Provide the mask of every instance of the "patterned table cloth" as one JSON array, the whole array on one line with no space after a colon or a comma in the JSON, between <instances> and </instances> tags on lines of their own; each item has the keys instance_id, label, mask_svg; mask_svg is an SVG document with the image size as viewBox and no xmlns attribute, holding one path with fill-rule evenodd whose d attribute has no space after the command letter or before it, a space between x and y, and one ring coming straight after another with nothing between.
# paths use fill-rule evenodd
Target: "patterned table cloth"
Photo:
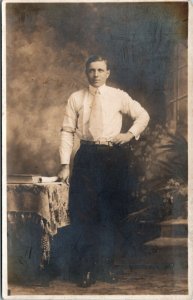
<instances>
[{"instance_id":1,"label":"patterned table cloth","mask_svg":"<svg viewBox=\"0 0 193 300\"><path fill-rule=\"evenodd\" d=\"M57 233L57 229L65 226L69 225L68 206L68 188L65 184L59 183L43 183L39 184L7 184L7 202L8 224L11 225L17 224L19 222L24 224L30 221L35 223L39 223L43 231L41 244L42 256L41 266L43 266L45 261L49 259L50 249L50 238Z\"/></svg>"}]
</instances>

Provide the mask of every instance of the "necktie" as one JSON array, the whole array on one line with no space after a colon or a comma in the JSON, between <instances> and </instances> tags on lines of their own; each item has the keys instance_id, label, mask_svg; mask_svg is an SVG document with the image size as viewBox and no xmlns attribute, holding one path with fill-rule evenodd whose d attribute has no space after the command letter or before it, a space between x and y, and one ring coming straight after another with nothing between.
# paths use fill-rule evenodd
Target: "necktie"
<instances>
[{"instance_id":1,"label":"necktie","mask_svg":"<svg viewBox=\"0 0 193 300\"><path fill-rule=\"evenodd\" d=\"M92 104L92 106L89 121L89 130L93 138L93 140L97 140L102 136L103 124L102 108L101 97L100 93L98 90L96 91Z\"/></svg>"}]
</instances>

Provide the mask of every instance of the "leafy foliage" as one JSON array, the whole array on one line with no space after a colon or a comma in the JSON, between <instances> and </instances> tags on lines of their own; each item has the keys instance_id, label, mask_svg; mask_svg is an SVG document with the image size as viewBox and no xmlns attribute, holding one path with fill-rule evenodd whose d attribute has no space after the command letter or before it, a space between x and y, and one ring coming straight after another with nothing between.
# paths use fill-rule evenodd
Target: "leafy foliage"
<instances>
[{"instance_id":1,"label":"leafy foliage","mask_svg":"<svg viewBox=\"0 0 193 300\"><path fill-rule=\"evenodd\" d=\"M137 207L135 212L127 217L130 220L153 220L155 219L160 220L169 215L176 217L182 216L186 218L187 212L187 187L188 171L187 142L185 138L178 134L173 135L164 127L158 125L153 129L148 128L140 140L132 143L132 161L131 166L136 174L137 181L133 192Z\"/></svg>"}]
</instances>

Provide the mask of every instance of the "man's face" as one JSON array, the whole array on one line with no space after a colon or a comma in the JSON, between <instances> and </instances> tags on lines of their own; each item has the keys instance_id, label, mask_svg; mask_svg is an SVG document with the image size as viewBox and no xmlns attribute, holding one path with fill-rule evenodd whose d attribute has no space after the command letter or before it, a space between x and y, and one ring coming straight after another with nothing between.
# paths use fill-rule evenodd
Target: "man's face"
<instances>
[{"instance_id":1,"label":"man's face","mask_svg":"<svg viewBox=\"0 0 193 300\"><path fill-rule=\"evenodd\" d=\"M88 67L87 66L86 74L89 82L92 86L97 88L101 86L106 83L106 81L110 74L110 70L107 70L107 66L105 62L106 61L96 61L91 63L90 63Z\"/></svg>"}]
</instances>

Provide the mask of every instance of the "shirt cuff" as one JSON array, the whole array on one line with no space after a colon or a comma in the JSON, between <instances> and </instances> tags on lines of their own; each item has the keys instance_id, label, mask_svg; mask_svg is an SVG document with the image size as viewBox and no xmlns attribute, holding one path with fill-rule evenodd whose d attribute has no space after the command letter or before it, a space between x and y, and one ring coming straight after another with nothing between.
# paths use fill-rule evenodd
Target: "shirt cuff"
<instances>
[{"instance_id":1,"label":"shirt cuff","mask_svg":"<svg viewBox=\"0 0 193 300\"><path fill-rule=\"evenodd\" d=\"M61 164L70 164L70 160L73 146L73 134L65 131L62 131L61 134L61 140L59 150L60 156L60 160Z\"/></svg>"},{"instance_id":2,"label":"shirt cuff","mask_svg":"<svg viewBox=\"0 0 193 300\"><path fill-rule=\"evenodd\" d=\"M135 140L139 140L140 136L140 134L136 132L136 131L133 127L133 125L128 131L132 133L134 136Z\"/></svg>"},{"instance_id":3,"label":"shirt cuff","mask_svg":"<svg viewBox=\"0 0 193 300\"><path fill-rule=\"evenodd\" d=\"M60 163L63 164L70 164L70 159L69 155L62 153L61 149L60 151Z\"/></svg>"}]
</instances>

